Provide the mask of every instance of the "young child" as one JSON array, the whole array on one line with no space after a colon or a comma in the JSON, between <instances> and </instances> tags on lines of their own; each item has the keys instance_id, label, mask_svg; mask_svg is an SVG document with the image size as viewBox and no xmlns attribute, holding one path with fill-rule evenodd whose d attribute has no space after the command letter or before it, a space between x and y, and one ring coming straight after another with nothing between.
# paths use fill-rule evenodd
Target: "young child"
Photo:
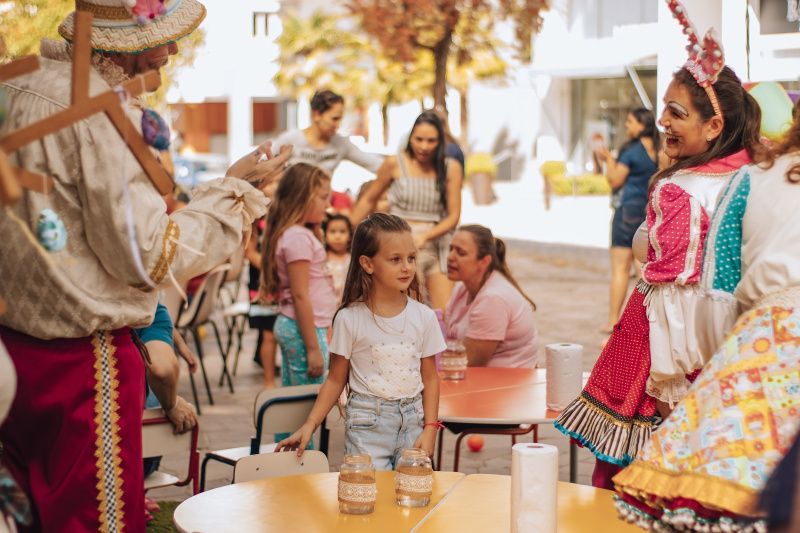
<instances>
[{"instance_id":1,"label":"young child","mask_svg":"<svg viewBox=\"0 0 800 533\"><path fill-rule=\"evenodd\" d=\"M323 226L327 256L327 266L328 272L332 277L338 305L341 303L345 280L350 260L350 246L352 238L352 226L348 217L341 214L330 215Z\"/></svg>"},{"instance_id":2,"label":"young child","mask_svg":"<svg viewBox=\"0 0 800 533\"><path fill-rule=\"evenodd\" d=\"M334 318L331 369L308 419L298 431L278 444L277 450L296 450L301 455L315 430L335 404L346 384L350 389L346 410L345 454L368 453L377 469L388 470L393 468L402 448L416 447L432 454L437 427L439 386L433 355L445 349L445 343L433 311L418 301L420 296L416 275L416 249L409 225L401 218L393 215L377 213L366 218L356 229L353 240L351 261L345 286L342 305Z\"/></svg>"},{"instance_id":3,"label":"young child","mask_svg":"<svg viewBox=\"0 0 800 533\"><path fill-rule=\"evenodd\" d=\"M332 280L325 273L326 254L321 239L321 224L325 217L331 191L329 176L319 168L308 164L298 163L288 168L275 194L275 201L268 212L266 245L262 259L262 280L265 294L278 294L279 313L274 326L274 333L282 354L281 382L283 386L322 383L328 364L328 349L326 333L336 308L336 300Z\"/></svg>"}]
</instances>

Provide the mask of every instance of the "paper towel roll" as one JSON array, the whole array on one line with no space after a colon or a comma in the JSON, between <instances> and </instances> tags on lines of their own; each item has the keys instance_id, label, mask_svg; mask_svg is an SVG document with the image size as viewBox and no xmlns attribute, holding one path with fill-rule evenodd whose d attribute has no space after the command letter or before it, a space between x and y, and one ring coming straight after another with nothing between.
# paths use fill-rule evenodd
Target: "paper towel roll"
<instances>
[{"instance_id":1,"label":"paper towel roll","mask_svg":"<svg viewBox=\"0 0 800 533\"><path fill-rule=\"evenodd\" d=\"M546 345L546 371L547 375L546 392L546 404L549 409L559 411L563 410L573 400L578 397L582 389L582 345L569 343L557 343Z\"/></svg>"},{"instance_id":2,"label":"paper towel roll","mask_svg":"<svg viewBox=\"0 0 800 533\"><path fill-rule=\"evenodd\" d=\"M558 471L558 450L555 446L543 444L517 443L512 448L511 479L511 533L557 533L557 493Z\"/></svg>"}]
</instances>

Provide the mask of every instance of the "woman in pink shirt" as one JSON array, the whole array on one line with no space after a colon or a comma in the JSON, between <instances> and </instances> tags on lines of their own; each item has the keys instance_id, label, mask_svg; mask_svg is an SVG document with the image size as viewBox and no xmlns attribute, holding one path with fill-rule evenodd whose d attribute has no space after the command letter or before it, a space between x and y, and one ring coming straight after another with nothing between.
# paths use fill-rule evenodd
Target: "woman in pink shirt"
<instances>
[{"instance_id":1,"label":"woman in pink shirt","mask_svg":"<svg viewBox=\"0 0 800 533\"><path fill-rule=\"evenodd\" d=\"M532 368L536 366L538 347L537 332L533 313L536 305L522 290L511 274L505 260L505 245L502 240L495 238L488 228L478 225L466 225L460 227L452 239L448 256L447 271L449 280L459 282L455 287L446 310L447 337L462 339L467 351L469 366L520 367Z\"/></svg>"}]
</instances>

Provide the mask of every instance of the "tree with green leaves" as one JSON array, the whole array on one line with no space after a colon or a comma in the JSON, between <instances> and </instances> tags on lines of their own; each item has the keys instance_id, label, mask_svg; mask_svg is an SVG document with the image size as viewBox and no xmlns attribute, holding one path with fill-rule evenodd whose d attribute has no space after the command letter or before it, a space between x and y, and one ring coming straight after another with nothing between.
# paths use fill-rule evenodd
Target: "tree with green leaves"
<instances>
[{"instance_id":1,"label":"tree with green leaves","mask_svg":"<svg viewBox=\"0 0 800 533\"><path fill-rule=\"evenodd\" d=\"M446 110L445 100L448 75L448 63L451 58L457 58L460 64L465 64L475 51L489 48L485 37L493 33L495 20L502 19L512 21L515 31L515 47L519 58L526 60L531 58L532 37L542 27L541 11L548 7L546 0L348 0L348 10L358 16L365 31L377 40L385 54L406 63L416 63L418 53L427 53L433 58L435 80L432 91L435 107Z\"/></svg>"},{"instance_id":2,"label":"tree with green leaves","mask_svg":"<svg viewBox=\"0 0 800 533\"><path fill-rule=\"evenodd\" d=\"M309 98L317 89L326 88L343 95L358 109L376 101L381 107L384 143L388 142L388 107L393 104L399 104L420 98L429 92L433 82L432 72L420 65L397 62L381 52L362 31L348 29L348 25L355 26L352 20L318 11L304 19L290 13L282 17L283 31L277 42L280 49L280 61L281 68L274 81L280 90L296 98Z\"/></svg>"}]
</instances>

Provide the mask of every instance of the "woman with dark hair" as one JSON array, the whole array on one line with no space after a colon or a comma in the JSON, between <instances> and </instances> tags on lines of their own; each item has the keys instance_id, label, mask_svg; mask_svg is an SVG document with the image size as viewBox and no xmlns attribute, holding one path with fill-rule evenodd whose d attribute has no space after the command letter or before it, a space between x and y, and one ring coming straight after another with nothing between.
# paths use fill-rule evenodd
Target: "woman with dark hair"
<instances>
[{"instance_id":1,"label":"woman with dark hair","mask_svg":"<svg viewBox=\"0 0 800 533\"><path fill-rule=\"evenodd\" d=\"M466 225L460 227L453 237L448 256L448 278L457 283L446 310L447 337L462 339L467 352L468 366L535 368L537 360L538 345L536 325L534 319L535 304L524 292L512 275L505 259L506 249L503 241L495 237L488 228L478 225Z\"/></svg>"},{"instance_id":2,"label":"woman with dark hair","mask_svg":"<svg viewBox=\"0 0 800 533\"><path fill-rule=\"evenodd\" d=\"M353 210L351 217L354 226L375 208L379 199L388 190L390 213L401 217L407 221L411 227L419 253L417 257L417 276L427 289L431 305L435 309L445 309L453 285L446 276L450 234L460 219L463 170L459 162L445 157L445 134L441 120L435 111L425 111L419 115L414 123L405 149L394 156L388 157L378 171L377 178Z\"/></svg>"},{"instance_id":3,"label":"woman with dark hair","mask_svg":"<svg viewBox=\"0 0 800 533\"><path fill-rule=\"evenodd\" d=\"M781 144L759 164L744 167L725 188L710 225L700 286L715 300L725 302L735 318L741 312L732 328L721 331L716 351L683 399L655 433L634 462L613 479L620 494L616 504L622 515L651 530L734 531L768 531L758 500L769 513L769 531L798 531L797 523L790 524L791 510L796 507L797 445L791 448L800 431L798 373L800 366L800 210L800 123L794 124ZM710 319L703 313L695 318L703 327Z\"/></svg>"},{"instance_id":4,"label":"woman with dark hair","mask_svg":"<svg viewBox=\"0 0 800 533\"><path fill-rule=\"evenodd\" d=\"M718 347L718 336L728 329L735 317L725 303L707 294L699 285L709 224L719 196L736 172L760 151L760 108L732 70L726 67L712 35L706 37L703 57L699 57L693 45L688 63L676 72L664 96L664 109L659 122L665 131L665 152L673 163L654 177L647 209L648 246L640 282L631 295L621 317L595 365L589 381L579 397L568 406L554 424L557 428L591 450L597 458L592 484L612 489L611 477L631 462L649 439L654 428L686 394L692 380ZM669 4L680 21L685 23L685 11L676 1ZM685 33L697 42L694 29ZM695 320L699 312L705 313L702 321ZM706 53L714 59L705 62Z\"/></svg>"},{"instance_id":5,"label":"woman with dark hair","mask_svg":"<svg viewBox=\"0 0 800 533\"><path fill-rule=\"evenodd\" d=\"M337 133L344 114L344 97L329 90L316 91L311 100L311 125L303 130L289 130L278 136L272 144L277 148L284 145L293 145L294 149L289 164L307 163L321 168L331 175L342 160L349 160L375 173L381 165L382 157L364 153L345 137Z\"/></svg>"},{"instance_id":6,"label":"woman with dark hair","mask_svg":"<svg viewBox=\"0 0 800 533\"><path fill-rule=\"evenodd\" d=\"M657 156L659 148L659 137L653 113L645 108L636 108L628 113L625 123L626 132L628 139L620 149L620 154L618 160L603 146L594 151L595 155L606 164L605 174L614 193L611 200L614 211L611 229L611 245L610 252L612 275L610 288L608 321L603 331L610 333L619 316L628 288L630 269L634 259L632 249L633 238L636 231L645 219L649 180L657 170Z\"/></svg>"}]
</instances>

